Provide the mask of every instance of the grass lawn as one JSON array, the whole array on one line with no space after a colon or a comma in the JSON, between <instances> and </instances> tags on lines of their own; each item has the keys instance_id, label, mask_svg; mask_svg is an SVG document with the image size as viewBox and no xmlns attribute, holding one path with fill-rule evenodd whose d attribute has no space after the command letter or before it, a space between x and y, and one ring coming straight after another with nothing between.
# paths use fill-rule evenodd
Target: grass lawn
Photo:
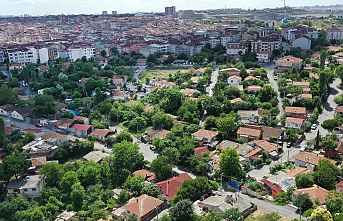
<instances>
[{"instance_id":1,"label":"grass lawn","mask_svg":"<svg viewBox=\"0 0 343 221\"><path fill-rule=\"evenodd\" d=\"M146 70L140 73L139 79L143 82L141 83L145 83L146 76L147 77L148 77L152 80L157 80L159 78L163 79L168 80L169 76L169 74L173 74L178 70Z\"/></svg>"},{"instance_id":2,"label":"grass lawn","mask_svg":"<svg viewBox=\"0 0 343 221\"><path fill-rule=\"evenodd\" d=\"M280 221L291 221L291 219L289 219L280 215L276 213L270 213L259 210L256 210L256 211L246 218L245 221L258 221L271 220L275 220L277 219L272 219L279 217L277 220Z\"/></svg>"},{"instance_id":3,"label":"grass lawn","mask_svg":"<svg viewBox=\"0 0 343 221\"><path fill-rule=\"evenodd\" d=\"M143 130L136 132L138 131L129 131L128 126L128 121L124 122L121 122L118 126L124 130L122 131L126 131L130 133L135 137L140 140L142 136L145 132L146 131L150 130L153 127L148 127Z\"/></svg>"}]
</instances>

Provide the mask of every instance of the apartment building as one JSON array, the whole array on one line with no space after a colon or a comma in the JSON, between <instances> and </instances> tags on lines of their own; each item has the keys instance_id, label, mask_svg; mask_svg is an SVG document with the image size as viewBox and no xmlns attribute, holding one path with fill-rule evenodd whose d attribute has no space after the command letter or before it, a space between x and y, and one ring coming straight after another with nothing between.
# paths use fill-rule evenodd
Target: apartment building
<instances>
[{"instance_id":1,"label":"apartment building","mask_svg":"<svg viewBox=\"0 0 343 221\"><path fill-rule=\"evenodd\" d=\"M88 59L96 56L96 51L94 47L88 46L76 46L76 45L69 48L68 49L68 54L69 60L72 62L74 62L78 59L80 59L84 56Z\"/></svg>"},{"instance_id":2,"label":"apartment building","mask_svg":"<svg viewBox=\"0 0 343 221\"><path fill-rule=\"evenodd\" d=\"M280 49L282 40L281 36L277 35L269 35L271 36L261 37L257 39L259 40L252 41L251 44L251 51L254 52L258 52L267 51L272 52L273 50Z\"/></svg>"},{"instance_id":3,"label":"apartment building","mask_svg":"<svg viewBox=\"0 0 343 221\"><path fill-rule=\"evenodd\" d=\"M0 49L0 63L3 63L5 58L4 59L5 54L3 50L2 52Z\"/></svg>"},{"instance_id":4,"label":"apartment building","mask_svg":"<svg viewBox=\"0 0 343 221\"><path fill-rule=\"evenodd\" d=\"M240 41L238 42L228 42L226 46L226 53L233 56L241 54L246 54L246 53L248 50L248 42L246 41Z\"/></svg>"},{"instance_id":5,"label":"apartment building","mask_svg":"<svg viewBox=\"0 0 343 221\"><path fill-rule=\"evenodd\" d=\"M34 48L16 48L18 49L13 49L7 50L9 61L11 63L37 63L38 61L38 53L36 49Z\"/></svg>"},{"instance_id":6,"label":"apartment building","mask_svg":"<svg viewBox=\"0 0 343 221\"><path fill-rule=\"evenodd\" d=\"M327 33L326 39L327 41L334 40L339 40L343 39L343 28L332 28L328 30Z\"/></svg>"}]
</instances>

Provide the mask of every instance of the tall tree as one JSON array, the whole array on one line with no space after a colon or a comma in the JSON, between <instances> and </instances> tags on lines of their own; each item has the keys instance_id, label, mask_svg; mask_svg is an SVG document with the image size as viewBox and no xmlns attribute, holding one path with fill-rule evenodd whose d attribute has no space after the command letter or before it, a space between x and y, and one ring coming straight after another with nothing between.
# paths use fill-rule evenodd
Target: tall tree
<instances>
[{"instance_id":1,"label":"tall tree","mask_svg":"<svg viewBox=\"0 0 343 221\"><path fill-rule=\"evenodd\" d=\"M82 186L80 182L77 182L71 186L71 191L70 198L73 206L76 211L79 211L81 208L83 204L83 200L85 195L85 190L83 186Z\"/></svg>"},{"instance_id":2,"label":"tall tree","mask_svg":"<svg viewBox=\"0 0 343 221\"><path fill-rule=\"evenodd\" d=\"M13 91L13 89L9 87L5 84L2 84L0 87L0 105L11 104L13 104L17 98L17 95L15 91Z\"/></svg>"},{"instance_id":3,"label":"tall tree","mask_svg":"<svg viewBox=\"0 0 343 221\"><path fill-rule=\"evenodd\" d=\"M335 189L335 185L337 184L339 180L340 172L336 165L333 164L330 160L326 159L323 159L319 161L319 168L314 174L314 180L316 184L328 190L330 190Z\"/></svg>"},{"instance_id":4,"label":"tall tree","mask_svg":"<svg viewBox=\"0 0 343 221\"><path fill-rule=\"evenodd\" d=\"M243 171L240 165L239 160L239 156L236 150L237 149L229 148L225 150L224 150L220 156L219 164L221 173L226 177L232 177L241 178L243 175Z\"/></svg>"},{"instance_id":5,"label":"tall tree","mask_svg":"<svg viewBox=\"0 0 343 221\"><path fill-rule=\"evenodd\" d=\"M319 66L320 64L320 69L323 70L324 70L326 57L327 57L327 51L323 50L320 52L320 62Z\"/></svg>"},{"instance_id":6,"label":"tall tree","mask_svg":"<svg viewBox=\"0 0 343 221\"><path fill-rule=\"evenodd\" d=\"M151 168L152 171L155 172L156 176L158 181L163 180L164 180L171 177L172 176L172 172L173 166L170 162L169 158L166 156L158 156L157 158L152 161Z\"/></svg>"},{"instance_id":7,"label":"tall tree","mask_svg":"<svg viewBox=\"0 0 343 221\"><path fill-rule=\"evenodd\" d=\"M54 106L54 98L50 95L40 94L36 96L35 96L34 100L35 106L33 109L33 112L38 116L42 116L46 117L47 116L55 113L56 111L55 107Z\"/></svg>"},{"instance_id":8,"label":"tall tree","mask_svg":"<svg viewBox=\"0 0 343 221\"><path fill-rule=\"evenodd\" d=\"M310 221L332 221L335 219L333 219L331 214L326 208L322 208L320 207L315 209L314 209L312 213L311 214Z\"/></svg>"},{"instance_id":9,"label":"tall tree","mask_svg":"<svg viewBox=\"0 0 343 221\"><path fill-rule=\"evenodd\" d=\"M190 200L186 199L187 200L182 200L177 203L172 207L170 208L169 213L172 221L195 221L196 219L196 215L194 211L193 204Z\"/></svg>"},{"instance_id":10,"label":"tall tree","mask_svg":"<svg viewBox=\"0 0 343 221\"><path fill-rule=\"evenodd\" d=\"M52 187L57 187L59 182L63 176L65 172L62 164L60 164L55 162L52 162L44 164L40 170L40 174L44 175L45 177L46 185Z\"/></svg>"},{"instance_id":11,"label":"tall tree","mask_svg":"<svg viewBox=\"0 0 343 221\"><path fill-rule=\"evenodd\" d=\"M27 160L23 154L13 154L15 155L10 155L5 157L3 160L3 168L4 174L8 176L8 178L12 177L14 175L16 179L30 167L31 163L29 160Z\"/></svg>"},{"instance_id":12,"label":"tall tree","mask_svg":"<svg viewBox=\"0 0 343 221\"><path fill-rule=\"evenodd\" d=\"M144 159L143 154L139 152L139 148L137 144L134 144L131 142L124 141L115 145L114 146L112 150L113 150L114 157L113 161L113 165L116 170L123 169L127 169L131 172L133 172L138 169L142 168L144 164Z\"/></svg>"},{"instance_id":13,"label":"tall tree","mask_svg":"<svg viewBox=\"0 0 343 221\"><path fill-rule=\"evenodd\" d=\"M6 138L5 123L4 118L2 117L0 117L0 147L4 147Z\"/></svg>"}]
</instances>

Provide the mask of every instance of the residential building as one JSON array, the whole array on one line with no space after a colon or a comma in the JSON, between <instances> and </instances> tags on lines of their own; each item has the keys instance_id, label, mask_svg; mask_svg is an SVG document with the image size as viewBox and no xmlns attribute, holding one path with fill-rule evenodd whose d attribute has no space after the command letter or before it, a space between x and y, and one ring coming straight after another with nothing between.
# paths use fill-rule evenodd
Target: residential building
<instances>
[{"instance_id":1,"label":"residential building","mask_svg":"<svg viewBox=\"0 0 343 221\"><path fill-rule=\"evenodd\" d=\"M8 104L0 106L0 115L8 116L12 115L11 114L16 108L15 106Z\"/></svg>"},{"instance_id":2,"label":"residential building","mask_svg":"<svg viewBox=\"0 0 343 221\"><path fill-rule=\"evenodd\" d=\"M257 124L259 121L260 117L258 111L259 110L238 110L237 113L241 118L241 121L242 123L250 125L251 124Z\"/></svg>"},{"instance_id":3,"label":"residential building","mask_svg":"<svg viewBox=\"0 0 343 221\"><path fill-rule=\"evenodd\" d=\"M21 70L22 70L24 66L22 63L13 63L15 62L9 64L9 71L16 70L14 69Z\"/></svg>"},{"instance_id":4,"label":"residential building","mask_svg":"<svg viewBox=\"0 0 343 221\"><path fill-rule=\"evenodd\" d=\"M283 131L282 128L265 127L263 129L262 135L262 139L265 140L271 140L269 139L274 138L278 140L281 140L283 135Z\"/></svg>"},{"instance_id":5,"label":"residential building","mask_svg":"<svg viewBox=\"0 0 343 221\"><path fill-rule=\"evenodd\" d=\"M303 194L308 194L309 198L312 200L313 204L318 201L320 205L324 205L326 203L326 199L329 192L329 191L315 184L311 187L298 189L292 192L292 201L295 202L297 198L298 195Z\"/></svg>"},{"instance_id":6,"label":"residential building","mask_svg":"<svg viewBox=\"0 0 343 221\"><path fill-rule=\"evenodd\" d=\"M45 177L43 176L38 175L35 175L31 176L27 176L23 178L21 178L15 179L10 181L7 187L7 196L14 195L21 195L27 198L38 197L39 197L44 186L45 181Z\"/></svg>"},{"instance_id":7,"label":"residential building","mask_svg":"<svg viewBox=\"0 0 343 221\"><path fill-rule=\"evenodd\" d=\"M240 76L240 70L236 68L229 68L225 69L222 69L218 71L221 72L226 72L230 75L229 76L237 75L235 76Z\"/></svg>"},{"instance_id":8,"label":"residential building","mask_svg":"<svg viewBox=\"0 0 343 221\"><path fill-rule=\"evenodd\" d=\"M286 128L301 129L304 123L304 119L300 118L287 117L285 121L285 126Z\"/></svg>"},{"instance_id":9,"label":"residential building","mask_svg":"<svg viewBox=\"0 0 343 221\"><path fill-rule=\"evenodd\" d=\"M338 115L343 116L343 106L338 106L338 108L337 106L335 111ZM1 108L0 110L0 115L1 113Z\"/></svg>"},{"instance_id":10,"label":"residential building","mask_svg":"<svg viewBox=\"0 0 343 221\"><path fill-rule=\"evenodd\" d=\"M226 52L227 54L232 56L243 55L247 53L248 51L248 45L247 41L239 41L237 42L228 42L226 45Z\"/></svg>"},{"instance_id":11,"label":"residential building","mask_svg":"<svg viewBox=\"0 0 343 221\"><path fill-rule=\"evenodd\" d=\"M76 45L68 48L68 55L69 59L71 62L75 62L77 59L81 59L83 57L87 57L85 58L89 59L96 56L96 51L94 47L85 45Z\"/></svg>"},{"instance_id":12,"label":"residential building","mask_svg":"<svg viewBox=\"0 0 343 221\"><path fill-rule=\"evenodd\" d=\"M138 219L142 221L146 221L150 220L157 214L162 210L163 201L151 196L145 194L131 200L126 204L122 207L128 211L128 214L135 214L138 218Z\"/></svg>"},{"instance_id":13,"label":"residential building","mask_svg":"<svg viewBox=\"0 0 343 221\"><path fill-rule=\"evenodd\" d=\"M25 48L19 48L7 50L7 52L10 64L11 63L25 63L23 64L32 63L37 63L38 61L38 53L36 49L32 47L27 48L23 47Z\"/></svg>"},{"instance_id":14,"label":"residential building","mask_svg":"<svg viewBox=\"0 0 343 221\"><path fill-rule=\"evenodd\" d=\"M294 118L298 118L307 119L308 115L308 112L305 107L295 107L287 106L285 109L285 113L289 114Z\"/></svg>"},{"instance_id":15,"label":"residential building","mask_svg":"<svg viewBox=\"0 0 343 221\"><path fill-rule=\"evenodd\" d=\"M194 149L194 154L199 157L201 157L203 153L209 153L210 152L207 147L197 147L195 148Z\"/></svg>"},{"instance_id":16,"label":"residential building","mask_svg":"<svg viewBox=\"0 0 343 221\"><path fill-rule=\"evenodd\" d=\"M319 161L322 159L328 159L323 156L312 152L301 151L303 152L301 152L295 156L295 166L305 167L310 170L313 171L317 170L319 165ZM336 162L332 160L330 160L331 162L335 164Z\"/></svg>"},{"instance_id":17,"label":"residential building","mask_svg":"<svg viewBox=\"0 0 343 221\"><path fill-rule=\"evenodd\" d=\"M75 124L71 127L67 129L69 130L66 131L73 133L75 136L80 137L87 138L88 134L90 134L94 129L95 128L91 125L79 124Z\"/></svg>"},{"instance_id":18,"label":"residential building","mask_svg":"<svg viewBox=\"0 0 343 221\"><path fill-rule=\"evenodd\" d=\"M257 59L257 61L261 63L267 63L271 61L271 52L267 51L260 51L262 52L258 52L256 53Z\"/></svg>"},{"instance_id":19,"label":"residential building","mask_svg":"<svg viewBox=\"0 0 343 221\"><path fill-rule=\"evenodd\" d=\"M334 40L342 40L343 38L343 28L330 28L327 32L326 39L327 41Z\"/></svg>"},{"instance_id":20,"label":"residential building","mask_svg":"<svg viewBox=\"0 0 343 221\"><path fill-rule=\"evenodd\" d=\"M101 129L95 128L90 134L95 136L97 140L104 142L105 142L106 138L112 134L114 134L114 131L107 129Z\"/></svg>"},{"instance_id":21,"label":"residential building","mask_svg":"<svg viewBox=\"0 0 343 221\"><path fill-rule=\"evenodd\" d=\"M335 185L336 187L336 191L339 192L343 192L343 180L341 181Z\"/></svg>"},{"instance_id":22,"label":"residential building","mask_svg":"<svg viewBox=\"0 0 343 221\"><path fill-rule=\"evenodd\" d=\"M296 48L298 47L302 49L303 50L310 50L311 48L311 39L306 36L301 36L303 37L299 37L294 40L293 39L292 46L292 47Z\"/></svg>"},{"instance_id":23,"label":"residential building","mask_svg":"<svg viewBox=\"0 0 343 221\"><path fill-rule=\"evenodd\" d=\"M5 59L5 55L4 51L0 50L0 63L3 63Z\"/></svg>"},{"instance_id":24,"label":"residential building","mask_svg":"<svg viewBox=\"0 0 343 221\"><path fill-rule=\"evenodd\" d=\"M29 117L32 116L33 112L32 109L33 111L33 106L27 106L25 107L19 108L12 111L11 116L13 118L24 121L29 120Z\"/></svg>"},{"instance_id":25,"label":"residential building","mask_svg":"<svg viewBox=\"0 0 343 221\"><path fill-rule=\"evenodd\" d=\"M150 44L148 47L150 55L151 54L156 53L156 52L169 53L170 51L170 44Z\"/></svg>"},{"instance_id":26,"label":"residential building","mask_svg":"<svg viewBox=\"0 0 343 221\"><path fill-rule=\"evenodd\" d=\"M183 173L179 175L160 182L156 183L157 188L159 189L164 197L166 197L167 201L170 202L175 195L176 197L176 195L178 191L181 187L184 181L187 180L192 179L187 173Z\"/></svg>"},{"instance_id":27,"label":"residential building","mask_svg":"<svg viewBox=\"0 0 343 221\"><path fill-rule=\"evenodd\" d=\"M156 181L156 177L155 173L147 171L148 170L141 169L143 170L138 170L134 172L133 172L132 176L134 177L138 175L140 175L146 178L144 179L149 182L154 182Z\"/></svg>"},{"instance_id":28,"label":"residential building","mask_svg":"<svg viewBox=\"0 0 343 221\"><path fill-rule=\"evenodd\" d=\"M261 128L249 126L245 127L240 127L237 131L237 137L238 139L242 139L246 142L250 141L251 140L259 140L261 136L262 133Z\"/></svg>"},{"instance_id":29,"label":"residential building","mask_svg":"<svg viewBox=\"0 0 343 221\"><path fill-rule=\"evenodd\" d=\"M47 134L41 137L41 139L45 141L50 144L54 145L59 146L64 142L68 141L68 136L64 134L56 133L50 133L48 134Z\"/></svg>"},{"instance_id":30,"label":"residential building","mask_svg":"<svg viewBox=\"0 0 343 221\"><path fill-rule=\"evenodd\" d=\"M275 35L269 35L265 37L261 37L254 41L251 41L251 50L252 52L256 52L267 51L272 53L274 50L281 49L281 43L282 37L277 34Z\"/></svg>"},{"instance_id":31,"label":"residential building","mask_svg":"<svg viewBox=\"0 0 343 221\"><path fill-rule=\"evenodd\" d=\"M260 181L264 184L264 185L270 194L274 197L276 197L278 193L283 192L281 187L279 187L281 186L275 183L272 183L272 182L265 178Z\"/></svg>"},{"instance_id":32,"label":"residential building","mask_svg":"<svg viewBox=\"0 0 343 221\"><path fill-rule=\"evenodd\" d=\"M101 163L103 159L104 158L108 156L109 156L109 154L105 152L99 151L92 151L90 152L84 156L83 155L83 160L88 161L93 161L97 163Z\"/></svg>"},{"instance_id":33,"label":"residential building","mask_svg":"<svg viewBox=\"0 0 343 221\"><path fill-rule=\"evenodd\" d=\"M157 130L153 128L151 129L145 133L145 137L144 135L143 139L150 140L158 139L162 139L166 138L166 137L171 131L163 129L159 130Z\"/></svg>"},{"instance_id":34,"label":"residential building","mask_svg":"<svg viewBox=\"0 0 343 221\"><path fill-rule=\"evenodd\" d=\"M196 139L199 140L204 143L208 143L210 144L216 140L218 133L219 135L218 131L213 131L201 129L196 132L192 133L191 136Z\"/></svg>"},{"instance_id":35,"label":"residential building","mask_svg":"<svg viewBox=\"0 0 343 221\"><path fill-rule=\"evenodd\" d=\"M176 16L176 10L175 6L171 6L169 7L165 7L165 15L174 16Z\"/></svg>"},{"instance_id":36,"label":"residential building","mask_svg":"<svg viewBox=\"0 0 343 221\"><path fill-rule=\"evenodd\" d=\"M292 56L288 56L278 59L275 63L276 67L281 70L290 70L294 67L300 70L302 67L303 60L301 58L297 58Z\"/></svg>"},{"instance_id":37,"label":"residential building","mask_svg":"<svg viewBox=\"0 0 343 221\"><path fill-rule=\"evenodd\" d=\"M170 53L177 56L181 54L181 53L185 53L189 58L195 55L196 54L195 50L195 46L190 44L171 44L170 47Z\"/></svg>"},{"instance_id":38,"label":"residential building","mask_svg":"<svg viewBox=\"0 0 343 221\"><path fill-rule=\"evenodd\" d=\"M239 42L241 39L241 33L237 31L233 31L235 32L228 32L224 34L224 35L220 37L220 44L225 47L228 43L233 42Z\"/></svg>"},{"instance_id":39,"label":"residential building","mask_svg":"<svg viewBox=\"0 0 343 221\"><path fill-rule=\"evenodd\" d=\"M236 86L240 84L242 79L240 76L232 75L234 76L230 76L227 80L228 84L231 86Z\"/></svg>"}]
</instances>

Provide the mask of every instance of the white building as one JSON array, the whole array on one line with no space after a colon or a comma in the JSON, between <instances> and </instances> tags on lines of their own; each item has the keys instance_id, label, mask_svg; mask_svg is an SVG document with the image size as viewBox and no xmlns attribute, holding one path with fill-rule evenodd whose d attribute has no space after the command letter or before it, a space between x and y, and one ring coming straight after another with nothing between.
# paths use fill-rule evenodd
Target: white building
<instances>
[{"instance_id":1,"label":"white building","mask_svg":"<svg viewBox=\"0 0 343 221\"><path fill-rule=\"evenodd\" d=\"M89 59L96 56L96 50L94 47L88 46L73 46L68 49L68 56L71 62L75 62L77 59L81 59L84 55L87 59Z\"/></svg>"},{"instance_id":2,"label":"white building","mask_svg":"<svg viewBox=\"0 0 343 221\"><path fill-rule=\"evenodd\" d=\"M12 63L37 63L38 61L38 53L36 49L34 48L23 48L21 49L9 50L8 53L9 62Z\"/></svg>"},{"instance_id":3,"label":"white building","mask_svg":"<svg viewBox=\"0 0 343 221\"><path fill-rule=\"evenodd\" d=\"M303 50L310 50L311 46L311 38L310 40L307 36L303 36L303 37L296 38L292 43L292 47L297 48L295 47L299 47Z\"/></svg>"},{"instance_id":4,"label":"white building","mask_svg":"<svg viewBox=\"0 0 343 221\"><path fill-rule=\"evenodd\" d=\"M27 198L35 197L39 197L44 186L45 180L45 178L40 176L41 175L35 175L31 176L28 176L24 178L20 178L13 180L11 180L7 187L7 196L14 195L21 195Z\"/></svg>"},{"instance_id":5,"label":"white building","mask_svg":"<svg viewBox=\"0 0 343 221\"><path fill-rule=\"evenodd\" d=\"M49 56L48 49L46 48L42 48L38 50L39 58L40 63L47 63L49 60Z\"/></svg>"},{"instance_id":6,"label":"white building","mask_svg":"<svg viewBox=\"0 0 343 221\"><path fill-rule=\"evenodd\" d=\"M302 126L304 122L304 119L299 118L287 117L285 121L285 126L286 128L301 129Z\"/></svg>"},{"instance_id":7,"label":"white building","mask_svg":"<svg viewBox=\"0 0 343 221\"><path fill-rule=\"evenodd\" d=\"M234 76L230 76L227 80L229 85L231 86L235 86L239 85L241 81L241 77L240 76L232 75Z\"/></svg>"},{"instance_id":8,"label":"white building","mask_svg":"<svg viewBox=\"0 0 343 221\"><path fill-rule=\"evenodd\" d=\"M169 53L170 51L170 44L152 44L148 46L149 52L151 54L158 52Z\"/></svg>"}]
</instances>

